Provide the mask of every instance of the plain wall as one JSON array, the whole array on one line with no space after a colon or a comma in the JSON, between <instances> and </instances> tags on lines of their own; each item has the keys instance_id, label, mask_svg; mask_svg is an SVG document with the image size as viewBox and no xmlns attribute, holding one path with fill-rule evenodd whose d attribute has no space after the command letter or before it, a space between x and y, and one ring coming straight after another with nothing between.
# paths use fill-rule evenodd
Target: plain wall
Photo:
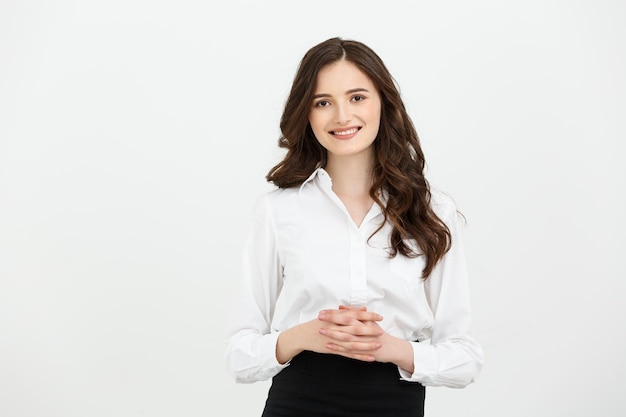
<instances>
[{"instance_id":1,"label":"plain wall","mask_svg":"<svg viewBox=\"0 0 626 417\"><path fill-rule=\"evenodd\" d=\"M263 176L283 154L277 147L279 117L298 63L308 48L334 35L361 40L378 52L394 75L422 140L431 184L451 194L468 220L465 237L471 280L475 335L484 347L487 362L477 382L462 390L436 388L427 390L427 416L625 416L626 369L625 279L626 222L624 150L626 105L626 6L620 1L248 1L3 1L0 5L0 415L6 417L63 416L259 416L269 383L235 385L223 362L223 321L230 307L242 244L255 198L270 188Z\"/></svg>"}]
</instances>

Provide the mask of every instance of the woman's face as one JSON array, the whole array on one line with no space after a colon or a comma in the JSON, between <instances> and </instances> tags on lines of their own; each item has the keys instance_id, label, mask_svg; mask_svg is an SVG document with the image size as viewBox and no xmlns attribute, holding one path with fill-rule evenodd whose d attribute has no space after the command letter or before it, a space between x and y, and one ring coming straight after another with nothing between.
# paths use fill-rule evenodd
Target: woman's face
<instances>
[{"instance_id":1,"label":"woman's face","mask_svg":"<svg viewBox=\"0 0 626 417\"><path fill-rule=\"evenodd\" d=\"M350 61L340 60L321 69L318 75L312 106L309 115L309 122L318 141L328 152L328 158L357 155L372 153L372 145L378 133L381 114L381 101L379 93L371 80Z\"/></svg>"}]
</instances>

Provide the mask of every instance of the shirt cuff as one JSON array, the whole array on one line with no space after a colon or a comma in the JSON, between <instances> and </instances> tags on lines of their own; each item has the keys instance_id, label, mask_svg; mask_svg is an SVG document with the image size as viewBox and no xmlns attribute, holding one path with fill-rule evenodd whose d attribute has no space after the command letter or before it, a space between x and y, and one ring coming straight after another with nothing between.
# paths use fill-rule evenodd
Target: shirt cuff
<instances>
[{"instance_id":1,"label":"shirt cuff","mask_svg":"<svg viewBox=\"0 0 626 417\"><path fill-rule=\"evenodd\" d=\"M398 368L401 379L412 382L418 382L425 386L434 385L433 377L436 373L438 368L438 356L435 347L425 343L411 342L410 343L413 349L414 359L414 370L412 374L401 368Z\"/></svg>"},{"instance_id":2,"label":"shirt cuff","mask_svg":"<svg viewBox=\"0 0 626 417\"><path fill-rule=\"evenodd\" d=\"M276 358L276 345L279 334L278 332L255 337L249 344L245 344L239 349L231 351L231 361L232 367L231 371L237 383L249 383L263 380L267 380L272 378L289 364L279 364Z\"/></svg>"},{"instance_id":3,"label":"shirt cuff","mask_svg":"<svg viewBox=\"0 0 626 417\"><path fill-rule=\"evenodd\" d=\"M259 341L259 351L263 353L263 358L262 360L264 364L263 368L267 370L265 375L268 379L274 376L283 369L288 366L290 361L284 364L279 363L276 357L276 351L277 343L280 332L275 332L264 336Z\"/></svg>"}]
</instances>

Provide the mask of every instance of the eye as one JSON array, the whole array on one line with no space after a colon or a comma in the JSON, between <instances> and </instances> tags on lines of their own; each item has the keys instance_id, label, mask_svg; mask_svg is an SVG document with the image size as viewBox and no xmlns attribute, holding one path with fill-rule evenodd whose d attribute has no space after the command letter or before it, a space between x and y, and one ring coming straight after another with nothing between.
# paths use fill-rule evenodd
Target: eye
<instances>
[{"instance_id":1,"label":"eye","mask_svg":"<svg viewBox=\"0 0 626 417\"><path fill-rule=\"evenodd\" d=\"M359 102L365 100L365 97L360 95L357 95L352 97L352 101L357 102Z\"/></svg>"},{"instance_id":2,"label":"eye","mask_svg":"<svg viewBox=\"0 0 626 417\"><path fill-rule=\"evenodd\" d=\"M315 107L325 107L330 105L330 102L326 100L321 100L315 103Z\"/></svg>"}]
</instances>

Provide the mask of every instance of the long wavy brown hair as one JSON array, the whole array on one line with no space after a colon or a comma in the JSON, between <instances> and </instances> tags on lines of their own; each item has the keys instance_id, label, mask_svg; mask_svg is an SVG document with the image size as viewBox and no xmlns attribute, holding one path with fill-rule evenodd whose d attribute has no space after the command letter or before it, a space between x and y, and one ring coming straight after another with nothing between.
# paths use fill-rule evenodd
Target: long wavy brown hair
<instances>
[{"instance_id":1,"label":"long wavy brown hair","mask_svg":"<svg viewBox=\"0 0 626 417\"><path fill-rule=\"evenodd\" d=\"M309 122L318 73L322 68L339 60L349 61L369 77L377 88L382 102L380 128L374 143L375 158L370 196L382 209L385 220L392 224L389 255L394 258L398 253L408 257L425 256L425 266L421 275L426 280L437 263L449 249L451 244L451 235L447 226L433 211L430 204L431 195L429 184L424 175L425 159L415 127L406 110L395 82L382 60L372 49L360 42L338 38L331 38L311 48L302 59L294 79L280 122L281 135L278 142L279 146L287 150L285 157L267 173L266 179L282 189L300 185L320 166L325 166L327 154L315 137ZM407 244L406 239L412 239L417 243L420 253ZM381 190L386 193L386 203L381 202ZM382 229L383 223L374 233Z\"/></svg>"}]
</instances>

